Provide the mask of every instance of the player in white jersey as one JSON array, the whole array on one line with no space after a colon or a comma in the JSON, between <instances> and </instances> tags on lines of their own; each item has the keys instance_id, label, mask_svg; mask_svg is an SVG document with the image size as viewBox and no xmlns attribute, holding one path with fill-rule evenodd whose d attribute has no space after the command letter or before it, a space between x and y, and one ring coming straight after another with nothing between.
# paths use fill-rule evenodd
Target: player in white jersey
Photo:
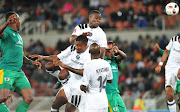
<instances>
[{"instance_id":1,"label":"player in white jersey","mask_svg":"<svg viewBox=\"0 0 180 112\"><path fill-rule=\"evenodd\" d=\"M111 83L113 78L113 77L110 64L106 61L100 58L100 46L95 43L94 43L90 46L90 50L89 51L91 55L91 58L92 60L86 63L84 67L82 84L80 87L82 91L84 91L86 94L85 108L84 112L108 112L108 102L106 92L105 90L107 81Z\"/></svg>"},{"instance_id":2,"label":"player in white jersey","mask_svg":"<svg viewBox=\"0 0 180 112\"><path fill-rule=\"evenodd\" d=\"M80 109L82 108L81 105L79 105L81 101L82 98L83 100L83 93L80 89L79 87L82 76L76 74L72 72L69 72L70 76L69 80L63 86L59 91L56 96L55 100L54 100L52 105L51 112L59 112L59 108L63 105L67 103L67 105L65 111L75 111L76 107L77 107L81 110L79 111L84 112ZM65 50L56 56L47 56L33 55L30 57L35 58L33 57L38 57L38 61L43 59L50 60L54 60L55 64L59 59L69 66L74 68L77 69L82 69L86 61L90 60L90 56L89 51L87 45L88 38L84 35L81 35L77 37L75 43L75 47L69 47ZM61 75L60 73L59 75Z\"/></svg>"},{"instance_id":3,"label":"player in white jersey","mask_svg":"<svg viewBox=\"0 0 180 112\"><path fill-rule=\"evenodd\" d=\"M164 53L163 54L161 61L157 67L155 69L156 73L159 73L161 70L161 68L167 57L168 57L167 63L165 67L165 84L166 96L168 107L170 111L171 112L176 112L176 103L174 99L174 93L176 86L176 78L180 79L180 38L179 36L176 36L172 37L169 43L166 47L166 49ZM169 51L171 51L170 54L169 53ZM169 57L167 56L169 55Z\"/></svg>"},{"instance_id":4,"label":"player in white jersey","mask_svg":"<svg viewBox=\"0 0 180 112\"><path fill-rule=\"evenodd\" d=\"M77 36L82 35L86 35L88 39L88 45L89 47L92 43L96 43L100 46L101 50L100 56L103 60L105 56L105 48L107 48L107 43L106 34L104 32L99 26L101 18L101 14L100 12L96 10L92 10L89 15L89 23L87 24L80 24L76 26L73 33L72 32L72 37L70 39L70 43L73 43L77 37Z\"/></svg>"}]
</instances>

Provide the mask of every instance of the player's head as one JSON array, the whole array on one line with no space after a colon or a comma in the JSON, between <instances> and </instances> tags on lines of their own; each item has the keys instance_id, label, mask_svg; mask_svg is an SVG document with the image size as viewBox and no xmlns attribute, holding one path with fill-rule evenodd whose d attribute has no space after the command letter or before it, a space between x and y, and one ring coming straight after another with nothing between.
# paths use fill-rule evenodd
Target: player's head
<instances>
[{"instance_id":1,"label":"player's head","mask_svg":"<svg viewBox=\"0 0 180 112\"><path fill-rule=\"evenodd\" d=\"M113 41L108 41L107 46L106 53L105 54L106 56L111 58L112 57L114 56L114 52L113 48L114 44Z\"/></svg>"},{"instance_id":2,"label":"player's head","mask_svg":"<svg viewBox=\"0 0 180 112\"><path fill-rule=\"evenodd\" d=\"M89 53L91 54L91 58L93 56L99 58L100 54L100 46L96 43L94 43L90 45Z\"/></svg>"},{"instance_id":3,"label":"player's head","mask_svg":"<svg viewBox=\"0 0 180 112\"><path fill-rule=\"evenodd\" d=\"M87 47L87 44L88 40L86 36L85 35L81 35L77 37L75 43L75 48L77 52L77 53L81 53L85 51Z\"/></svg>"},{"instance_id":4,"label":"player's head","mask_svg":"<svg viewBox=\"0 0 180 112\"><path fill-rule=\"evenodd\" d=\"M14 25L18 31L20 28L20 19L19 15L15 12L13 11L11 11L7 13L6 16L6 20L7 22L10 16L15 16L12 18L16 19L16 22L11 24Z\"/></svg>"},{"instance_id":5,"label":"player's head","mask_svg":"<svg viewBox=\"0 0 180 112\"><path fill-rule=\"evenodd\" d=\"M89 24L91 28L95 28L99 26L101 18L101 13L97 10L92 10L89 15Z\"/></svg>"}]
</instances>

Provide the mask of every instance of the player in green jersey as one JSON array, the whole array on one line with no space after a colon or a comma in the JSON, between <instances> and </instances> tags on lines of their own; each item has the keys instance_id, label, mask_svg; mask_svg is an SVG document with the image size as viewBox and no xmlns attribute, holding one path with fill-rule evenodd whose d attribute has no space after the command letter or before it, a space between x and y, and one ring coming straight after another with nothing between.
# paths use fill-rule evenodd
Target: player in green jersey
<instances>
[{"instance_id":1,"label":"player in green jersey","mask_svg":"<svg viewBox=\"0 0 180 112\"><path fill-rule=\"evenodd\" d=\"M174 92L175 94L178 93L178 98L179 96L178 101L178 103L177 101L179 108L179 112L180 110L180 81L178 79L177 82L176 88ZM165 51L159 47L160 46L156 43L154 46L153 50L156 52L158 51L162 56Z\"/></svg>"},{"instance_id":2,"label":"player in green jersey","mask_svg":"<svg viewBox=\"0 0 180 112\"><path fill-rule=\"evenodd\" d=\"M15 12L11 12L13 11L6 13L6 22L1 26L0 27L0 36L1 44L0 49L1 47L2 56L0 62L0 112L9 112L9 110L8 109L4 103L7 100L10 95L10 90L13 88L15 88L18 93L22 95L23 100L18 106L16 110L16 112L27 112L29 106L33 99L32 96L31 88L30 84L23 71L22 70L22 64L24 63L29 64L27 63L32 64L38 66L38 70L39 69L41 68L41 64L39 62L30 60L24 55L23 50L23 41L21 37L18 32L20 28L20 20L19 15Z\"/></svg>"},{"instance_id":3,"label":"player in green jersey","mask_svg":"<svg viewBox=\"0 0 180 112\"><path fill-rule=\"evenodd\" d=\"M106 91L108 99L108 112L127 112L126 107L119 93L118 86L118 80L119 76L118 65L121 61L122 60L125 58L126 58L126 54L123 51L119 50L117 46L114 46L114 45L113 41L109 41L107 47L105 56L105 60L109 62L110 63L113 74L113 79L112 83L107 83L106 86Z\"/></svg>"}]
</instances>

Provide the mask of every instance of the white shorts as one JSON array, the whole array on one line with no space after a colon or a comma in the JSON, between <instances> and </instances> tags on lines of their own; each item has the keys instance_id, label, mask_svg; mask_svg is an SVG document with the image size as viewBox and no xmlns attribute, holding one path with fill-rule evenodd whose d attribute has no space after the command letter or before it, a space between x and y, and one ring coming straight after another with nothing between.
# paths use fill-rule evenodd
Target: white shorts
<instances>
[{"instance_id":1,"label":"white shorts","mask_svg":"<svg viewBox=\"0 0 180 112\"><path fill-rule=\"evenodd\" d=\"M108 112L108 106L107 108L97 109L85 109L84 112Z\"/></svg>"},{"instance_id":2,"label":"white shorts","mask_svg":"<svg viewBox=\"0 0 180 112\"><path fill-rule=\"evenodd\" d=\"M174 90L176 89L177 79L176 81L177 77L177 76L179 68L173 67L166 65L165 68L165 89L167 86L171 86Z\"/></svg>"},{"instance_id":3,"label":"white shorts","mask_svg":"<svg viewBox=\"0 0 180 112\"><path fill-rule=\"evenodd\" d=\"M85 96L86 94L82 91L80 89L80 85L79 87L75 87L70 84L66 84L60 89L64 89L65 94L69 103L73 104L74 106L78 108L79 112L83 112L83 111L85 107Z\"/></svg>"}]
</instances>

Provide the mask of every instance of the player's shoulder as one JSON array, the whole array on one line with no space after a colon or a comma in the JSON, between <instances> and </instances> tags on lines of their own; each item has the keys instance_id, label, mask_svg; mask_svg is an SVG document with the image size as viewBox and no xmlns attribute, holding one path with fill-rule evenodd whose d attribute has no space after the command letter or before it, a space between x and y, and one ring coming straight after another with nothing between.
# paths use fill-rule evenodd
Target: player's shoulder
<instances>
[{"instance_id":1,"label":"player's shoulder","mask_svg":"<svg viewBox=\"0 0 180 112\"><path fill-rule=\"evenodd\" d=\"M84 29L88 28L88 24L81 24L77 25L80 29Z\"/></svg>"},{"instance_id":2,"label":"player's shoulder","mask_svg":"<svg viewBox=\"0 0 180 112\"><path fill-rule=\"evenodd\" d=\"M180 36L174 36L171 38L172 42L174 42L178 41L178 40L180 37Z\"/></svg>"}]
</instances>

